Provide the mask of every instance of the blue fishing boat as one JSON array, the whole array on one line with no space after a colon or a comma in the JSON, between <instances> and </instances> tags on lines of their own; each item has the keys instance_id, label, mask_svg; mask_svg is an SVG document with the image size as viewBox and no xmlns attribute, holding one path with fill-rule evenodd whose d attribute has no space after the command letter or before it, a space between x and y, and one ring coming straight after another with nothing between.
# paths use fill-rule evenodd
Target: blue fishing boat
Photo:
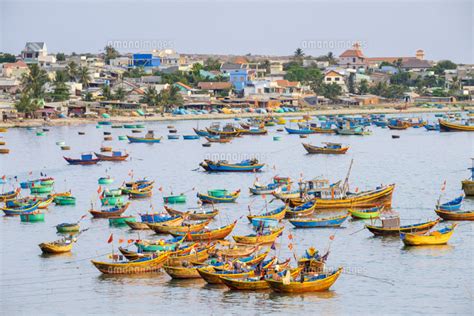
<instances>
[{"instance_id":1,"label":"blue fishing boat","mask_svg":"<svg viewBox=\"0 0 474 316\"><path fill-rule=\"evenodd\" d=\"M211 135L208 131L204 130L196 129L198 128L193 128L194 132L198 135L196 136L206 137L204 136L209 136Z\"/></svg>"},{"instance_id":2,"label":"blue fishing boat","mask_svg":"<svg viewBox=\"0 0 474 316\"><path fill-rule=\"evenodd\" d=\"M292 218L303 217L311 215L313 213L316 206L316 202L315 200L311 200L301 205L294 208L291 208L287 210L285 216L288 218Z\"/></svg>"},{"instance_id":3,"label":"blue fishing boat","mask_svg":"<svg viewBox=\"0 0 474 316\"><path fill-rule=\"evenodd\" d=\"M150 137L152 138L146 137L135 137L127 135L127 139L128 139L130 143L160 143L162 137L156 138Z\"/></svg>"},{"instance_id":4,"label":"blue fishing boat","mask_svg":"<svg viewBox=\"0 0 474 316\"><path fill-rule=\"evenodd\" d=\"M178 135L173 135L171 134L166 137L170 140L177 140L181 137Z\"/></svg>"},{"instance_id":5,"label":"blue fishing boat","mask_svg":"<svg viewBox=\"0 0 474 316\"><path fill-rule=\"evenodd\" d=\"M247 216L248 220L252 222L253 219L258 218L268 218L275 219L279 221L283 219L285 216L286 212L288 208L285 205L274 210L263 213L259 215L249 215Z\"/></svg>"},{"instance_id":6,"label":"blue fishing boat","mask_svg":"<svg viewBox=\"0 0 474 316\"><path fill-rule=\"evenodd\" d=\"M204 162L200 163L200 166L209 172L255 172L259 170L264 167L264 164L259 164L257 159L252 159L250 160L244 160L240 163L230 164L226 161L219 161L215 162L210 160L204 160Z\"/></svg>"},{"instance_id":7,"label":"blue fishing boat","mask_svg":"<svg viewBox=\"0 0 474 316\"><path fill-rule=\"evenodd\" d=\"M425 127L424 128L429 131L440 131L440 125L438 124L427 124L423 126Z\"/></svg>"},{"instance_id":8,"label":"blue fishing boat","mask_svg":"<svg viewBox=\"0 0 474 316\"><path fill-rule=\"evenodd\" d=\"M183 139L186 140L193 140L200 139L200 136L198 135L183 135Z\"/></svg>"},{"instance_id":9,"label":"blue fishing boat","mask_svg":"<svg viewBox=\"0 0 474 316\"><path fill-rule=\"evenodd\" d=\"M460 196L448 202L439 205L438 209L446 211L455 211L460 210L462 203L464 199L464 196Z\"/></svg>"},{"instance_id":10,"label":"blue fishing boat","mask_svg":"<svg viewBox=\"0 0 474 316\"><path fill-rule=\"evenodd\" d=\"M326 218L314 218L292 219L289 220L290 223L297 228L312 228L335 227L339 227L348 217L350 213L339 216L332 217Z\"/></svg>"},{"instance_id":11,"label":"blue fishing boat","mask_svg":"<svg viewBox=\"0 0 474 316\"><path fill-rule=\"evenodd\" d=\"M314 131L309 128L292 129L287 127L285 127L285 130L290 134L313 134L317 132L315 131Z\"/></svg>"},{"instance_id":12,"label":"blue fishing boat","mask_svg":"<svg viewBox=\"0 0 474 316\"><path fill-rule=\"evenodd\" d=\"M31 213L37 210L38 207L41 202L35 202L37 203L32 203L24 205L20 205L15 207L3 207L1 210L8 216L12 216L24 214Z\"/></svg>"},{"instance_id":13,"label":"blue fishing boat","mask_svg":"<svg viewBox=\"0 0 474 316\"><path fill-rule=\"evenodd\" d=\"M271 218L267 218L257 217L256 218L252 218L251 223L255 229L272 228L277 227L279 223L279 220Z\"/></svg>"},{"instance_id":14,"label":"blue fishing boat","mask_svg":"<svg viewBox=\"0 0 474 316\"><path fill-rule=\"evenodd\" d=\"M151 223L159 223L176 219L182 217L178 215L176 216L169 216L162 213L153 213L151 214L147 213L146 213L139 214L142 222Z\"/></svg>"}]
</instances>

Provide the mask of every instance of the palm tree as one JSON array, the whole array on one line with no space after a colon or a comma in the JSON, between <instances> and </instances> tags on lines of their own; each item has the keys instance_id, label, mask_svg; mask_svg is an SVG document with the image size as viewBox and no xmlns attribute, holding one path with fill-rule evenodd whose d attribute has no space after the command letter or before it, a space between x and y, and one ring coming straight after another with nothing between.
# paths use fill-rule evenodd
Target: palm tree
<instances>
[{"instance_id":1,"label":"palm tree","mask_svg":"<svg viewBox=\"0 0 474 316\"><path fill-rule=\"evenodd\" d=\"M122 101L125 99L127 93L126 92L122 87L118 87L115 92L115 99Z\"/></svg>"},{"instance_id":2,"label":"palm tree","mask_svg":"<svg viewBox=\"0 0 474 316\"><path fill-rule=\"evenodd\" d=\"M76 77L78 76L78 68L77 64L73 61L72 61L68 63L66 67L66 71L69 76L70 80L75 81L76 81Z\"/></svg>"},{"instance_id":3,"label":"palm tree","mask_svg":"<svg viewBox=\"0 0 474 316\"><path fill-rule=\"evenodd\" d=\"M69 89L66 83L68 80L68 75L66 71L56 71L56 75L54 81L53 80L54 91L52 95L54 101L63 101L69 99Z\"/></svg>"},{"instance_id":4,"label":"palm tree","mask_svg":"<svg viewBox=\"0 0 474 316\"><path fill-rule=\"evenodd\" d=\"M301 48L297 48L294 53L294 58L297 59L301 59L305 55L302 49Z\"/></svg>"},{"instance_id":5,"label":"palm tree","mask_svg":"<svg viewBox=\"0 0 474 316\"><path fill-rule=\"evenodd\" d=\"M336 61L334 56L332 52L327 52L329 53L325 56L327 57L327 61L328 61L330 65L336 64Z\"/></svg>"},{"instance_id":6,"label":"palm tree","mask_svg":"<svg viewBox=\"0 0 474 316\"><path fill-rule=\"evenodd\" d=\"M89 74L89 69L86 67L88 66L81 66L78 70L79 83L80 81L86 89L87 88L91 80L91 78Z\"/></svg>"},{"instance_id":7,"label":"palm tree","mask_svg":"<svg viewBox=\"0 0 474 316\"><path fill-rule=\"evenodd\" d=\"M35 99L39 99L43 98L44 94L44 86L49 80L48 76L45 70L40 68L37 64L29 65L29 72L24 74L22 77L22 83L26 92L29 93L30 97Z\"/></svg>"},{"instance_id":8,"label":"palm tree","mask_svg":"<svg viewBox=\"0 0 474 316\"><path fill-rule=\"evenodd\" d=\"M105 100L110 100L112 99L112 95L111 90L109 85L104 85L102 88L102 96L103 96Z\"/></svg>"},{"instance_id":9,"label":"palm tree","mask_svg":"<svg viewBox=\"0 0 474 316\"><path fill-rule=\"evenodd\" d=\"M158 94L156 88L152 86L148 87L147 87L141 100L139 100L143 103L145 103L150 106L156 106L158 103Z\"/></svg>"}]
</instances>

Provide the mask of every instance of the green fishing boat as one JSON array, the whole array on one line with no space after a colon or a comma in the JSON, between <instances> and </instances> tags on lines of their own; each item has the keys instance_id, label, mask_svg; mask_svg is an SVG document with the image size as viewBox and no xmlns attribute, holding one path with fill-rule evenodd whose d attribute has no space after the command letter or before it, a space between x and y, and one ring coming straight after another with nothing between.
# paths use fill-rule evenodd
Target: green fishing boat
<instances>
[{"instance_id":1,"label":"green fishing boat","mask_svg":"<svg viewBox=\"0 0 474 316\"><path fill-rule=\"evenodd\" d=\"M54 199L54 203L57 205L75 205L76 203L76 198L72 196L56 196Z\"/></svg>"},{"instance_id":2,"label":"green fishing boat","mask_svg":"<svg viewBox=\"0 0 474 316\"><path fill-rule=\"evenodd\" d=\"M112 125L111 128L121 128L124 126L120 125Z\"/></svg>"},{"instance_id":3,"label":"green fishing boat","mask_svg":"<svg viewBox=\"0 0 474 316\"><path fill-rule=\"evenodd\" d=\"M136 218L132 216L116 216L114 217L110 217L109 220L109 225L112 226L122 226L127 225L126 222L136 222Z\"/></svg>"},{"instance_id":4,"label":"green fishing boat","mask_svg":"<svg viewBox=\"0 0 474 316\"><path fill-rule=\"evenodd\" d=\"M228 190L222 189L214 189L212 190L208 190L208 195L215 197L223 197L227 195L228 195Z\"/></svg>"},{"instance_id":5,"label":"green fishing boat","mask_svg":"<svg viewBox=\"0 0 474 316\"><path fill-rule=\"evenodd\" d=\"M98 184L104 185L108 185L113 183L114 181L114 179L108 176L106 177L102 177L98 179Z\"/></svg>"},{"instance_id":6,"label":"green fishing boat","mask_svg":"<svg viewBox=\"0 0 474 316\"><path fill-rule=\"evenodd\" d=\"M121 196L123 194L122 189L118 188L117 189L113 189L107 190L104 192L104 197L114 197Z\"/></svg>"},{"instance_id":7,"label":"green fishing boat","mask_svg":"<svg viewBox=\"0 0 474 316\"><path fill-rule=\"evenodd\" d=\"M134 124L124 124L123 127L127 129L132 129L138 127Z\"/></svg>"},{"instance_id":8,"label":"green fishing boat","mask_svg":"<svg viewBox=\"0 0 474 316\"><path fill-rule=\"evenodd\" d=\"M186 196L183 194L174 196L169 196L163 197L163 199L165 204L171 204L186 203Z\"/></svg>"},{"instance_id":9,"label":"green fishing boat","mask_svg":"<svg viewBox=\"0 0 474 316\"><path fill-rule=\"evenodd\" d=\"M79 232L80 228L80 225L77 223L62 223L57 225L56 226L57 232L60 233L72 233Z\"/></svg>"},{"instance_id":10,"label":"green fishing boat","mask_svg":"<svg viewBox=\"0 0 474 316\"><path fill-rule=\"evenodd\" d=\"M20 214L21 222L40 222L44 221L45 217L45 214L41 212L34 212L32 213L28 213Z\"/></svg>"},{"instance_id":11,"label":"green fishing boat","mask_svg":"<svg viewBox=\"0 0 474 316\"><path fill-rule=\"evenodd\" d=\"M125 135L120 135L119 137L118 135L118 140L128 140L127 136Z\"/></svg>"},{"instance_id":12,"label":"green fishing boat","mask_svg":"<svg viewBox=\"0 0 474 316\"><path fill-rule=\"evenodd\" d=\"M141 129L145 128L145 125L143 124L139 124L135 125L136 127L137 128Z\"/></svg>"},{"instance_id":13,"label":"green fishing boat","mask_svg":"<svg viewBox=\"0 0 474 316\"><path fill-rule=\"evenodd\" d=\"M124 200L123 196L108 196L110 197L105 197L101 198L101 201L102 205L113 206L117 206L122 205L124 204Z\"/></svg>"},{"instance_id":14,"label":"green fishing boat","mask_svg":"<svg viewBox=\"0 0 474 316\"><path fill-rule=\"evenodd\" d=\"M374 208L363 210L354 210L350 209L349 211L352 217L358 219L369 219L378 218L380 215L381 210L382 212L382 207L374 207Z\"/></svg>"},{"instance_id":15,"label":"green fishing boat","mask_svg":"<svg viewBox=\"0 0 474 316\"><path fill-rule=\"evenodd\" d=\"M36 132L36 136L44 136L47 134L44 132Z\"/></svg>"},{"instance_id":16,"label":"green fishing boat","mask_svg":"<svg viewBox=\"0 0 474 316\"><path fill-rule=\"evenodd\" d=\"M42 179L40 183L43 186L50 186L54 185L54 179L50 178L46 179Z\"/></svg>"},{"instance_id":17,"label":"green fishing boat","mask_svg":"<svg viewBox=\"0 0 474 316\"><path fill-rule=\"evenodd\" d=\"M31 187L30 190L31 194L43 194L50 193L53 189L54 188L50 185L43 185L39 184L41 185L36 185Z\"/></svg>"}]
</instances>

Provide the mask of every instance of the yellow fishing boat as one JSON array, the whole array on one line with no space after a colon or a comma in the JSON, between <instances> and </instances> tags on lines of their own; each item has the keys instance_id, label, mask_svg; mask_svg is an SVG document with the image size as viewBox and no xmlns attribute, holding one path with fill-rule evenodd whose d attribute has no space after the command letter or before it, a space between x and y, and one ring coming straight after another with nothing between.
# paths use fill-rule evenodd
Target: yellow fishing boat
<instances>
[{"instance_id":1,"label":"yellow fishing boat","mask_svg":"<svg viewBox=\"0 0 474 316\"><path fill-rule=\"evenodd\" d=\"M255 291L260 290L266 290L270 288L269 284L265 280L265 279L259 276L253 277L236 278L232 278L221 276L220 278L223 283L229 288L233 290ZM298 267L289 270L291 277L295 278L300 272L302 268ZM281 271L280 274L285 272L287 271Z\"/></svg>"},{"instance_id":2,"label":"yellow fishing boat","mask_svg":"<svg viewBox=\"0 0 474 316\"><path fill-rule=\"evenodd\" d=\"M244 277L253 276L254 272L255 271L237 271L231 270L233 271L225 270L219 271L215 270L213 266L207 266L209 267L198 268L197 270L199 274L207 283L212 284L222 284L221 278L219 277L224 276L230 278L240 278Z\"/></svg>"},{"instance_id":3,"label":"yellow fishing boat","mask_svg":"<svg viewBox=\"0 0 474 316\"><path fill-rule=\"evenodd\" d=\"M174 267L182 265L183 262L200 262L204 261L208 259L210 254L214 251L216 245L212 245L212 246L200 248L195 249L189 253L184 254L180 255L180 254L170 256L166 262L167 266L174 266Z\"/></svg>"},{"instance_id":4,"label":"yellow fishing boat","mask_svg":"<svg viewBox=\"0 0 474 316\"><path fill-rule=\"evenodd\" d=\"M163 265L168 258L170 254L166 252L161 254L156 257L143 257L134 261L112 262L103 262L91 260L92 264L101 272L105 274L135 274L151 272L159 270Z\"/></svg>"},{"instance_id":5,"label":"yellow fishing boat","mask_svg":"<svg viewBox=\"0 0 474 316\"><path fill-rule=\"evenodd\" d=\"M39 244L39 246L41 249L43 253L50 254L56 254L70 252L72 249L74 240L70 239L63 239L56 241L52 242L48 242Z\"/></svg>"},{"instance_id":6,"label":"yellow fishing boat","mask_svg":"<svg viewBox=\"0 0 474 316\"><path fill-rule=\"evenodd\" d=\"M189 267L179 266L175 266L165 265L163 268L168 275L173 279L186 279L199 278L201 277L197 270L199 266L193 266L193 265Z\"/></svg>"},{"instance_id":7,"label":"yellow fishing boat","mask_svg":"<svg viewBox=\"0 0 474 316\"><path fill-rule=\"evenodd\" d=\"M442 228L442 229L434 231L424 235L421 235L409 233L401 233L400 237L403 243L408 246L433 245L442 245L447 243L451 237L457 224L450 225L452 226Z\"/></svg>"},{"instance_id":8,"label":"yellow fishing boat","mask_svg":"<svg viewBox=\"0 0 474 316\"><path fill-rule=\"evenodd\" d=\"M468 125L458 124L447 121L440 119L439 120L440 130L442 131L446 131L450 132L454 131L474 132L474 125Z\"/></svg>"},{"instance_id":9,"label":"yellow fishing boat","mask_svg":"<svg viewBox=\"0 0 474 316\"><path fill-rule=\"evenodd\" d=\"M325 291L329 289L336 281L342 272L342 267L336 271L331 273L323 274L311 275L305 276L303 280L296 280L293 278L289 278L286 280L286 276L279 280L271 279L266 280L272 290L277 292L288 293L297 293L312 292Z\"/></svg>"},{"instance_id":10,"label":"yellow fishing boat","mask_svg":"<svg viewBox=\"0 0 474 316\"><path fill-rule=\"evenodd\" d=\"M273 243L276 239L276 238L280 236L284 228L285 227L280 227L275 230L272 230L268 232L262 233L252 234L244 236L232 236L234 240L238 243L247 244L258 244Z\"/></svg>"}]
</instances>

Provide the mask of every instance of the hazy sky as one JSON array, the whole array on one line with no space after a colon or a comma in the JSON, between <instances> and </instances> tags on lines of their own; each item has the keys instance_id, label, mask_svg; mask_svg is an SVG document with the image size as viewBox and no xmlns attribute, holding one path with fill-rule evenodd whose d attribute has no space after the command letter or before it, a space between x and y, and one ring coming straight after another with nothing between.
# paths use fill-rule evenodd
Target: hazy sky
<instances>
[{"instance_id":1,"label":"hazy sky","mask_svg":"<svg viewBox=\"0 0 474 316\"><path fill-rule=\"evenodd\" d=\"M99 52L111 40L122 51L145 51L152 47L171 47L180 52L191 53L205 53L290 55L298 47L303 47L307 54L318 56L332 50L337 56L354 41L361 41L366 56L413 56L417 49L424 49L428 60L451 59L457 62L474 63L473 35L474 0L424 0L410 1L368 0L364 1L320 0L310 1L296 0L243 0L179 1L125 0L0 0L0 50L18 54L26 41L46 41L50 52ZM131 45L134 49L122 48Z\"/></svg>"}]
</instances>

